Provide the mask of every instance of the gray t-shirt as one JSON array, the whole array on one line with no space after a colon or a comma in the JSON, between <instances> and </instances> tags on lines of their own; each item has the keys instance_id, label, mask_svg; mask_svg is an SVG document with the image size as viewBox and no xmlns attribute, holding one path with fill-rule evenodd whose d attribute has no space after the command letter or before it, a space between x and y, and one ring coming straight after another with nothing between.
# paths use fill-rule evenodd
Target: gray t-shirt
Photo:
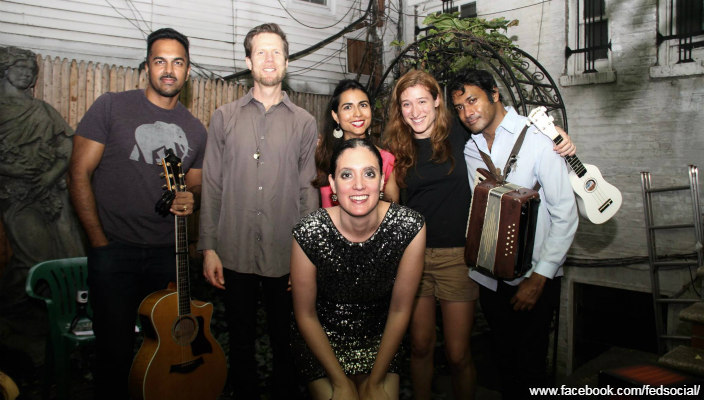
<instances>
[{"instance_id":1,"label":"gray t-shirt","mask_svg":"<svg viewBox=\"0 0 704 400\"><path fill-rule=\"evenodd\" d=\"M167 149L171 148L182 161L182 169L185 174L190 168L201 169L207 134L203 125L180 103L172 110L163 109L148 101L142 89L116 93L106 93L99 97L86 113L78 126L76 134L105 145L103 156L93 175L92 183L98 209L99 217L105 233L109 239L140 246L161 246L174 244L174 222L172 216L163 217L155 212L155 204L162 197L165 180L159 174L164 171L160 163Z\"/></svg>"}]
</instances>

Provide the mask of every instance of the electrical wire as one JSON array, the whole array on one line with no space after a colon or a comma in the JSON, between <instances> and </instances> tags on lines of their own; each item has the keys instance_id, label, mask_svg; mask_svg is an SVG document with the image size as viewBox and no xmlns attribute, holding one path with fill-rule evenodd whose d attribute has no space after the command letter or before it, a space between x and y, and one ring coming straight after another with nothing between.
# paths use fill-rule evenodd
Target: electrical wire
<instances>
[{"instance_id":1,"label":"electrical wire","mask_svg":"<svg viewBox=\"0 0 704 400\"><path fill-rule=\"evenodd\" d=\"M312 70L316 67L328 61L337 55L338 57L340 69L343 74L348 73L347 69L342 60L342 55L348 46L346 41L342 41L340 49L336 50L329 55L309 66L294 70L290 69L287 75L296 76L308 71ZM370 29L373 24L370 24L365 30L359 32L354 36L347 37L347 39L360 40L362 36L366 36L368 38ZM384 23L384 27L380 37L384 36L388 28L388 24ZM365 41L369 41L366 38Z\"/></svg>"},{"instance_id":2,"label":"electrical wire","mask_svg":"<svg viewBox=\"0 0 704 400\"><path fill-rule=\"evenodd\" d=\"M132 0L126 0L128 7L132 13L134 19L125 15L112 4L109 0L105 0L108 5L121 17L126 20L137 29L141 32L145 39L146 39L151 31L147 31L140 26L139 22L143 22L146 28L148 28L150 24L145 19L139 10L136 10L137 15L133 8L137 8L132 2ZM222 75L219 74L195 62L191 58L190 62L191 66L197 70L200 75L215 77L222 79Z\"/></svg>"},{"instance_id":3,"label":"electrical wire","mask_svg":"<svg viewBox=\"0 0 704 400\"><path fill-rule=\"evenodd\" d=\"M541 3L541 16L539 24L538 43L537 50L535 58L537 60L539 60L540 46L542 39L542 28L544 16L544 3L545 2ZM537 70L537 65L535 67Z\"/></svg>"},{"instance_id":4,"label":"electrical wire","mask_svg":"<svg viewBox=\"0 0 704 400\"><path fill-rule=\"evenodd\" d=\"M277 0L283 10L295 21L301 25L313 29L327 29L333 27L337 25L344 20L354 7L357 2L356 1L352 3L346 13L336 22L330 25L322 27L316 27L308 25L302 22L295 17L284 5L281 0Z\"/></svg>"},{"instance_id":5,"label":"electrical wire","mask_svg":"<svg viewBox=\"0 0 704 400\"><path fill-rule=\"evenodd\" d=\"M547 2L551 2L553 0L544 0L539 3L530 4L510 9L503 10L494 12L481 14L477 14L477 18L481 17L485 17L490 15L501 14L508 12L514 11L535 6L543 4ZM406 13L402 11L395 7L395 11L398 12L399 16L404 16L413 17L413 14ZM389 4L393 4L390 0ZM439 10L435 12L442 12ZM423 10L427 10L425 7Z\"/></svg>"},{"instance_id":6,"label":"electrical wire","mask_svg":"<svg viewBox=\"0 0 704 400\"><path fill-rule=\"evenodd\" d=\"M108 5L119 15L126 20L136 28L146 37L148 34L148 32L146 32L137 24L130 18L121 13L109 0L105 0Z\"/></svg>"},{"instance_id":7,"label":"electrical wire","mask_svg":"<svg viewBox=\"0 0 704 400\"><path fill-rule=\"evenodd\" d=\"M553 1L551 0L544 0L539 3L536 3L518 7L512 9L508 9L500 11L490 13L482 14L478 14L478 17L483 17L488 15L501 14L522 9L531 7L548 2Z\"/></svg>"},{"instance_id":8,"label":"electrical wire","mask_svg":"<svg viewBox=\"0 0 704 400\"><path fill-rule=\"evenodd\" d=\"M399 14L399 19L402 15L403 16L413 17L415 15L406 13L399 9L397 5L391 0L389 0L388 5L389 3L389 8L391 9L398 14Z\"/></svg>"},{"instance_id":9,"label":"electrical wire","mask_svg":"<svg viewBox=\"0 0 704 400\"><path fill-rule=\"evenodd\" d=\"M216 73L209 69L199 64L194 62L191 60L190 62L191 66L201 71L200 75L205 76L215 77L219 79L220 79L224 78L220 74Z\"/></svg>"},{"instance_id":10,"label":"electrical wire","mask_svg":"<svg viewBox=\"0 0 704 400\"><path fill-rule=\"evenodd\" d=\"M305 72L313 70L316 67L328 61L336 56L341 56L347 48L346 41L341 41L342 45L340 49L334 51L329 55L322 58L322 59L307 67L302 67L296 70L290 69L287 73L287 75L295 76ZM366 31L358 33L356 37L348 37L348 39L352 39L356 40L360 38ZM345 67L340 62L341 70L344 72Z\"/></svg>"},{"instance_id":11,"label":"electrical wire","mask_svg":"<svg viewBox=\"0 0 704 400\"><path fill-rule=\"evenodd\" d=\"M348 73L346 66L344 65L342 56L347 48L347 42L342 40L340 48L329 55L309 66L298 69L289 69L287 75L292 76L297 76L312 70L316 67L323 64L337 56L339 63L341 73ZM348 36L347 39L358 40L363 36L369 36L369 31L372 25L370 24L364 31L360 31L354 36ZM380 37L384 36L388 27L388 23L384 23L384 27ZM385 16L383 20L388 21L388 17Z\"/></svg>"},{"instance_id":12,"label":"electrical wire","mask_svg":"<svg viewBox=\"0 0 704 400\"><path fill-rule=\"evenodd\" d=\"M346 33L356 30L354 27L365 19L368 15L375 0L370 0L368 5L363 15L350 23L344 28L335 34L326 38L315 44L303 50L290 55L289 56L289 61L296 60L332 43L342 36ZM242 76L248 75L251 71L245 70L238 73L230 74L222 79L229 80L237 79Z\"/></svg>"},{"instance_id":13,"label":"electrical wire","mask_svg":"<svg viewBox=\"0 0 704 400\"><path fill-rule=\"evenodd\" d=\"M134 16L135 20L140 21L144 24L145 28L149 31L152 31L152 25L148 23L132 0L125 0L128 7L131 11L133 16Z\"/></svg>"}]
</instances>

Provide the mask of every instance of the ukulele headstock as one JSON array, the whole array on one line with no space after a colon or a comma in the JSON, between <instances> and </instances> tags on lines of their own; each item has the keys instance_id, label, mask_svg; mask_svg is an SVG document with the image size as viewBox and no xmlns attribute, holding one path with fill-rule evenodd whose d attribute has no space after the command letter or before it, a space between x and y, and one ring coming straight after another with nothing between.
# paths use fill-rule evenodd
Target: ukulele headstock
<instances>
[{"instance_id":1,"label":"ukulele headstock","mask_svg":"<svg viewBox=\"0 0 704 400\"><path fill-rule=\"evenodd\" d=\"M556 130L553 122L554 118L548 115L546 107L540 106L531 111L527 117L530 123L531 124L535 125L538 130L544 134L549 137L554 141L556 139L560 136L558 131Z\"/></svg>"}]
</instances>

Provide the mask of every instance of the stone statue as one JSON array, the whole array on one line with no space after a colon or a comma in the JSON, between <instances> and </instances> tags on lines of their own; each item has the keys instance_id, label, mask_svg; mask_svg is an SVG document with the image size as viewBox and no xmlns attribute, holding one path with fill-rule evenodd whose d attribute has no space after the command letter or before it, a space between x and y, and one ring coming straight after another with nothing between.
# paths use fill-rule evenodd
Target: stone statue
<instances>
[{"instance_id":1,"label":"stone statue","mask_svg":"<svg viewBox=\"0 0 704 400\"><path fill-rule=\"evenodd\" d=\"M0 315L5 315L6 308L13 307L27 299L24 288L28 270L36 263L50 259L80 256L84 254L80 230L70 204L65 178L71 151L73 131L55 108L41 100L33 98L32 89L37 79L38 67L35 54L30 51L12 47L0 47L0 214L12 251L12 255L0 278Z\"/></svg>"}]
</instances>

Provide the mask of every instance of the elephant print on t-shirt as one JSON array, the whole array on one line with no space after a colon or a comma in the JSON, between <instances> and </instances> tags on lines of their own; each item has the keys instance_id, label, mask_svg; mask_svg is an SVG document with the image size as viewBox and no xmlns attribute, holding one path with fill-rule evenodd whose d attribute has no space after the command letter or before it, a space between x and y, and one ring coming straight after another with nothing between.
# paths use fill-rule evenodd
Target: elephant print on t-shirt
<instances>
[{"instance_id":1,"label":"elephant print on t-shirt","mask_svg":"<svg viewBox=\"0 0 704 400\"><path fill-rule=\"evenodd\" d=\"M141 125L135 131L135 145L129 158L135 161L142 160L148 164L158 164L165 155L165 150L170 148L174 150L177 156L182 159L186 158L189 148L185 132L177 124L171 124L160 121L154 123Z\"/></svg>"}]
</instances>

